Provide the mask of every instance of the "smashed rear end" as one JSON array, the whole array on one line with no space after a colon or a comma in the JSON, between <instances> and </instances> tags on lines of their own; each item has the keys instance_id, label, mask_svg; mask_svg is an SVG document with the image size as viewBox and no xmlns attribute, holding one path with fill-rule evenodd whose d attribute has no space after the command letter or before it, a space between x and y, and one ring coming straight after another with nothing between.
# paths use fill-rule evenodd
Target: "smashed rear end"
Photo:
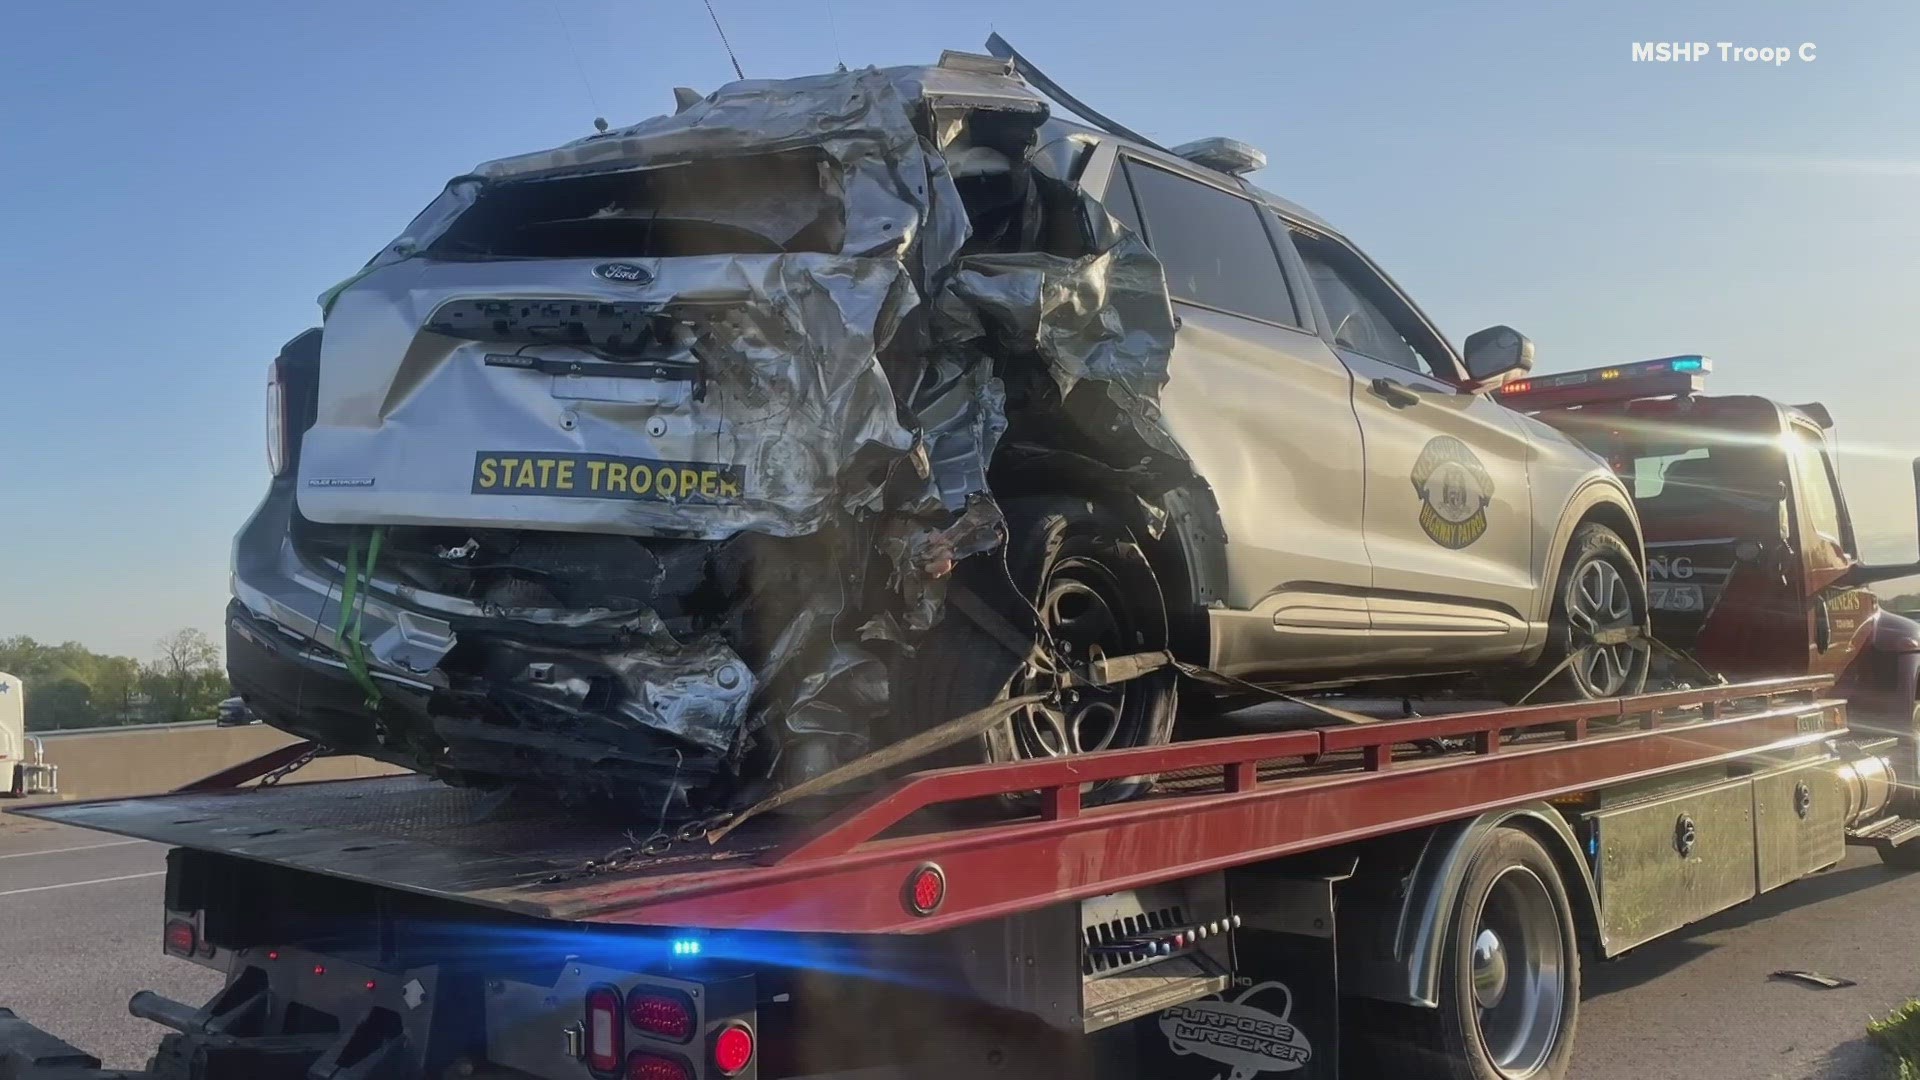
<instances>
[{"instance_id":1,"label":"smashed rear end","mask_svg":"<svg viewBox=\"0 0 1920 1080\"><path fill-rule=\"evenodd\" d=\"M865 750L887 703L890 665L942 616L945 584L957 562L998 547L1003 529L987 473L1012 411L1058 411L1084 430L1138 430L1132 439L1168 446L1150 420L1173 333L1158 262L1037 154L1047 107L1015 78L976 66L869 71L730 86L676 114L536 154L492 162L458 179L363 271L327 295L324 334L292 342L312 356L282 356L290 461L236 542L229 659L235 684L267 721L338 749L368 753L453 780L532 787L561 798L708 808Z\"/></svg>"}]
</instances>

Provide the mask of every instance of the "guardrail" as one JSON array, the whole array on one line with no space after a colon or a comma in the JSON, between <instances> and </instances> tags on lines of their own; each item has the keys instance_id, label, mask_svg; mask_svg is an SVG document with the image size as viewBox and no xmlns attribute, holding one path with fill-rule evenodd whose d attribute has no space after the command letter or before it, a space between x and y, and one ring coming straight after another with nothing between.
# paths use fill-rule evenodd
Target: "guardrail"
<instances>
[{"instance_id":1,"label":"guardrail","mask_svg":"<svg viewBox=\"0 0 1920 1080\"><path fill-rule=\"evenodd\" d=\"M56 739L65 737L91 735L106 733L124 733L157 730L179 730L212 727L216 726L216 720L201 720L167 723L116 725L107 725L95 727L29 731L29 734L44 739Z\"/></svg>"},{"instance_id":2,"label":"guardrail","mask_svg":"<svg viewBox=\"0 0 1920 1080\"><path fill-rule=\"evenodd\" d=\"M170 724L153 724L29 733L43 741L45 762L58 767L59 799L113 798L169 791L300 740L265 724L222 727L211 721ZM403 770L358 756L320 759L288 778L288 782L386 775Z\"/></svg>"}]
</instances>

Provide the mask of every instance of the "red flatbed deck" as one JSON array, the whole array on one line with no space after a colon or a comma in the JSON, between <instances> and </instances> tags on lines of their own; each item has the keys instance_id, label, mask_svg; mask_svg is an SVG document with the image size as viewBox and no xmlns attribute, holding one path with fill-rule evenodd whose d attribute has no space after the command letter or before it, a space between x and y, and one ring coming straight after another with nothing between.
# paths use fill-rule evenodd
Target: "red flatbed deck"
<instances>
[{"instance_id":1,"label":"red flatbed deck","mask_svg":"<svg viewBox=\"0 0 1920 1080\"><path fill-rule=\"evenodd\" d=\"M1073 758L920 772L865 794L824 818L767 815L711 846L703 839L677 843L663 855L621 857L605 869L585 869L650 833L650 822L631 829L414 776L207 791L36 807L25 815L173 845L208 850L521 914L571 922L830 933L921 933L1079 898L1332 846L1525 803L1806 745L1845 731L1845 704L1827 698L1830 680L1803 677L1636 697L1214 739ZM1019 791L1039 791L1042 813L1030 818L957 825L927 812L942 805ZM1078 790L1086 781L1150 773L1164 778L1157 793L1116 807L1081 808ZM909 877L928 861L943 869L947 899L933 915L915 916L901 898ZM1414 744L1440 738L1466 740L1458 750L1417 751Z\"/></svg>"}]
</instances>

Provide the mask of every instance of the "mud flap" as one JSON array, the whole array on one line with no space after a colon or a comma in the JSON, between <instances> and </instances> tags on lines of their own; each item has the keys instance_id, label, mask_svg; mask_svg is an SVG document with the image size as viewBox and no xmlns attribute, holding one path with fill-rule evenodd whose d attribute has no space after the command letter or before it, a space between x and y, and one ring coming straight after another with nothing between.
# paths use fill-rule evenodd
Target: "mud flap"
<instances>
[{"instance_id":1,"label":"mud flap","mask_svg":"<svg viewBox=\"0 0 1920 1080\"><path fill-rule=\"evenodd\" d=\"M1142 1067L1138 1075L1162 1080L1339 1080L1341 1031L1333 899L1335 886L1351 874L1351 868L1311 876L1256 867L1228 873L1228 886L1234 913L1243 920L1233 939L1234 983L1220 994L1188 1002L1136 1022Z\"/></svg>"}]
</instances>

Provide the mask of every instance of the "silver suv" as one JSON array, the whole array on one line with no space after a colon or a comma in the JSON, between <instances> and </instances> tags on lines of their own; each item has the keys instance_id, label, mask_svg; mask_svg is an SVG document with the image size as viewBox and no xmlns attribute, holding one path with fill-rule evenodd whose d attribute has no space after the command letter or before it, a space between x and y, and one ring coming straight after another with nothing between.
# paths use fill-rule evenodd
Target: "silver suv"
<instances>
[{"instance_id":1,"label":"silver suv","mask_svg":"<svg viewBox=\"0 0 1920 1080\"><path fill-rule=\"evenodd\" d=\"M1032 698L965 752L995 761L1161 742L1171 737L1177 695L1251 685L1297 688L1468 674L1524 689L1552 673L1566 692L1593 697L1638 691L1647 674L1641 544L1631 499L1602 462L1554 430L1500 406L1486 391L1531 367L1532 344L1505 326L1474 334L1458 354L1382 272L1327 223L1242 179L1262 158L1228 139L1164 150L1075 102L996 39L996 57L948 54L939 65L732 84L707 97L680 90L678 113L464 173L363 271L324 296L325 326L291 341L272 367L269 495L236 540L228 648L233 683L271 724L459 781L530 786L558 797L704 809L740 801L996 699Z\"/></svg>"}]
</instances>

